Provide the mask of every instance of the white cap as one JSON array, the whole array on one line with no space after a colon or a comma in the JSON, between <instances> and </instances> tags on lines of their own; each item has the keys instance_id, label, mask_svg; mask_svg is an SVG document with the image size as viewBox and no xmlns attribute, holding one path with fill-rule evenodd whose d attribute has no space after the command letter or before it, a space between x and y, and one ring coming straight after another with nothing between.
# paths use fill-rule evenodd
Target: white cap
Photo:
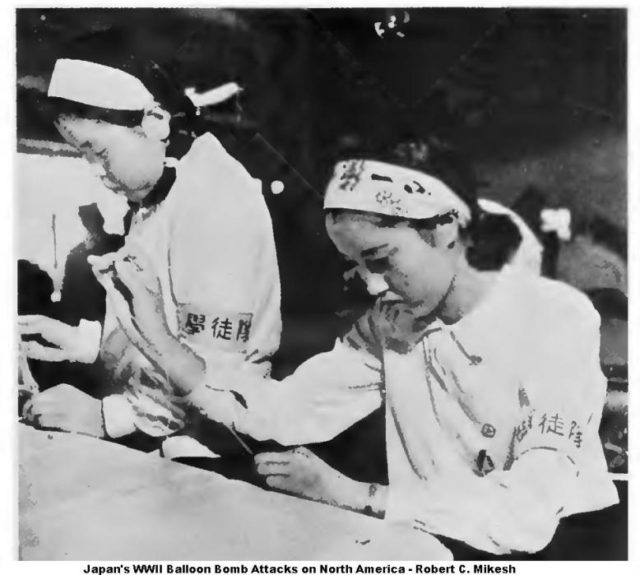
<instances>
[{"instance_id":1,"label":"white cap","mask_svg":"<svg viewBox=\"0 0 640 575\"><path fill-rule=\"evenodd\" d=\"M140 80L124 71L88 61L67 59L58 59L55 65L48 91L48 96L59 98L105 109L134 111L147 109L154 106L154 98Z\"/></svg>"},{"instance_id":2,"label":"white cap","mask_svg":"<svg viewBox=\"0 0 640 575\"><path fill-rule=\"evenodd\" d=\"M470 207L442 181L425 173L391 164L368 160L347 160L338 163L335 167L333 177L329 184L325 196L324 209L340 208L357 210L411 219L426 219L452 212L457 213L458 220L464 224L471 219Z\"/></svg>"},{"instance_id":3,"label":"white cap","mask_svg":"<svg viewBox=\"0 0 640 575\"><path fill-rule=\"evenodd\" d=\"M192 102L195 107L206 107L216 105L228 100L244 90L235 82L231 82L201 93L196 92L195 88L191 87L185 89L185 94Z\"/></svg>"}]
</instances>

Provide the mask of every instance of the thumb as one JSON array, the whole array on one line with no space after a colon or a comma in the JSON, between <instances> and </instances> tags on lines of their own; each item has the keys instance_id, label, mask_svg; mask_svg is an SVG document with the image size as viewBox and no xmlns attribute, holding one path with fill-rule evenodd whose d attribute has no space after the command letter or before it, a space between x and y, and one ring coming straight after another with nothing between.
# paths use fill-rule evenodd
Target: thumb
<instances>
[{"instance_id":1,"label":"thumb","mask_svg":"<svg viewBox=\"0 0 640 575\"><path fill-rule=\"evenodd\" d=\"M117 255L116 253L109 253L102 256L92 255L87 256L87 261L93 269L94 273L99 272L103 272L107 271L109 267L113 264Z\"/></svg>"},{"instance_id":2,"label":"thumb","mask_svg":"<svg viewBox=\"0 0 640 575\"><path fill-rule=\"evenodd\" d=\"M114 275L112 271L96 275L97 280L105 290L108 301L113 305L116 316L120 322L125 317L130 319L132 315L132 311L129 303L124 296L121 290L117 288L114 282Z\"/></svg>"}]
</instances>

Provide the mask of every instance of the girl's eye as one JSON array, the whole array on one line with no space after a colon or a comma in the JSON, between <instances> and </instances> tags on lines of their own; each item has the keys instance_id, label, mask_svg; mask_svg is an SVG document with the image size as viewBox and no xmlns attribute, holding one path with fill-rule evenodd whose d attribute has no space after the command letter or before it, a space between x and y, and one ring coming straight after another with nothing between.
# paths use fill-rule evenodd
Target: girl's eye
<instances>
[{"instance_id":1,"label":"girl's eye","mask_svg":"<svg viewBox=\"0 0 640 575\"><path fill-rule=\"evenodd\" d=\"M381 273L387 271L389 267L389 257L383 257L381 258L377 258L372 260L368 260L365 262L368 270L373 273Z\"/></svg>"}]
</instances>

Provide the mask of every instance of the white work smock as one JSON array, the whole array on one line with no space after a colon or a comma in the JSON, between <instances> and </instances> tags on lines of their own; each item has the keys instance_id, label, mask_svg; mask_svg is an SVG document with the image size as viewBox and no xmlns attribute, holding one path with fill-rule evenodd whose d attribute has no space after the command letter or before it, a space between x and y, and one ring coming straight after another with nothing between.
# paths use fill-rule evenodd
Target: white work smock
<instances>
[{"instance_id":1,"label":"white work smock","mask_svg":"<svg viewBox=\"0 0 640 575\"><path fill-rule=\"evenodd\" d=\"M206 361L248 370L260 378L270 374L270 358L279 346L281 329L279 272L270 216L262 195L260 182L250 176L239 162L230 156L214 136L208 132L195 140L190 150L177 164L175 181L167 197L155 206L140 209L135 215L122 252L127 254L143 248L159 276L165 309L171 331ZM106 434L115 439L138 429L149 435L161 437L183 428L184 409L167 381L138 350L131 345L119 325L113 308L108 300L100 356L115 382L114 394L102 400Z\"/></svg>"},{"instance_id":2,"label":"white work smock","mask_svg":"<svg viewBox=\"0 0 640 575\"><path fill-rule=\"evenodd\" d=\"M389 484L386 519L410 524L413 528L458 539L474 547L499 554L517 551L535 552L548 545L562 516L604 508L617 502L616 489L608 477L598 431L607 385L599 365L599 317L587 298L569 286L508 267L498 275L489 293L469 314L451 326L436 320L411 352L401 354L381 344L380 329L382 308L378 304L336 343L333 350L310 359L286 380L259 385L236 373L219 373L219 378L235 379L247 406L243 407L230 394L213 390L213 379L190 393L190 401L210 417L261 439L272 438L285 445L327 441L385 402Z\"/></svg>"}]
</instances>

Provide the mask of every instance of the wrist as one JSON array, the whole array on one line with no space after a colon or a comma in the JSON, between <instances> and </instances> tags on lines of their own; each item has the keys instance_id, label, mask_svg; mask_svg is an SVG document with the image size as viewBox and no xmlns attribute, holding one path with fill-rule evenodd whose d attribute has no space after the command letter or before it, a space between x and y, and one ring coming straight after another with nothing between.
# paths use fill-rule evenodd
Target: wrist
<instances>
[{"instance_id":1,"label":"wrist","mask_svg":"<svg viewBox=\"0 0 640 575\"><path fill-rule=\"evenodd\" d=\"M174 386L174 391L179 395L184 395L188 394L197 388L204 381L205 375L205 363L196 353L177 339L173 339L171 343L166 349L161 352L163 358L167 358L165 371L167 376Z\"/></svg>"},{"instance_id":2,"label":"wrist","mask_svg":"<svg viewBox=\"0 0 640 575\"><path fill-rule=\"evenodd\" d=\"M377 517L383 517L385 510L386 491L387 487L376 483L364 483L362 489L361 500L362 504L360 510L364 512L365 514Z\"/></svg>"},{"instance_id":3,"label":"wrist","mask_svg":"<svg viewBox=\"0 0 640 575\"><path fill-rule=\"evenodd\" d=\"M192 391L184 395L187 404L204 415L209 419L230 428L236 429L238 421L237 412L239 404L233 392L229 390L212 388L208 386L203 382Z\"/></svg>"}]
</instances>

